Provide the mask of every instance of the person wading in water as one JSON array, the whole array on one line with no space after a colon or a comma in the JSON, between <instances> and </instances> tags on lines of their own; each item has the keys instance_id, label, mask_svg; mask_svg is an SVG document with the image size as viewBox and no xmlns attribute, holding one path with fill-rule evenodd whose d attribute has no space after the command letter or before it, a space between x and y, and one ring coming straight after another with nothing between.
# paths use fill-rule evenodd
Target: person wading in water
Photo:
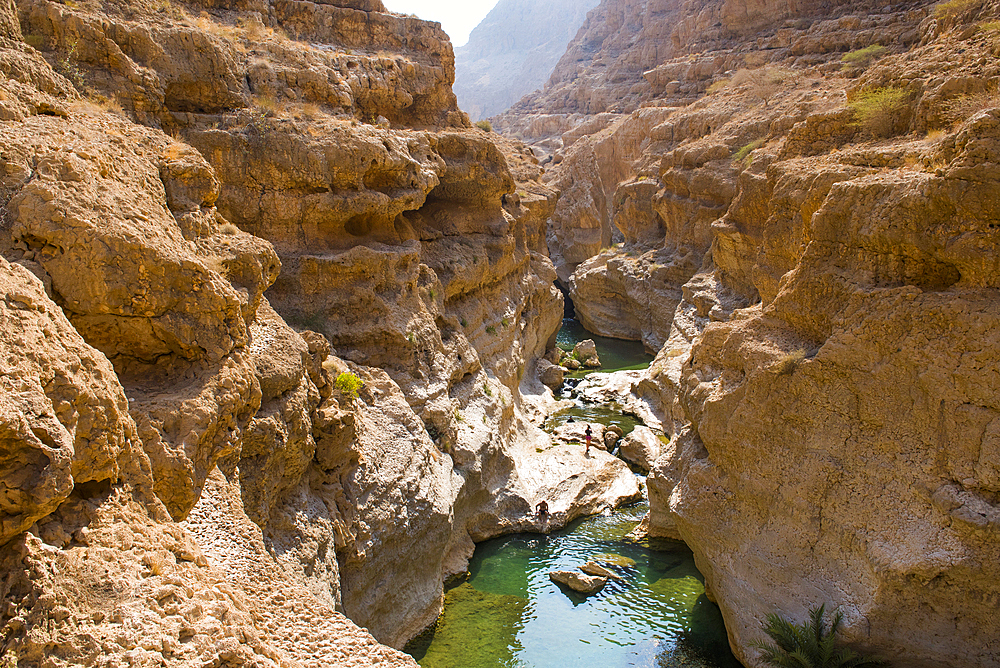
<instances>
[{"instance_id":1,"label":"person wading in water","mask_svg":"<svg viewBox=\"0 0 1000 668\"><path fill-rule=\"evenodd\" d=\"M586 446L585 455L589 457L589 451L591 444L592 436L592 432L591 427L588 423L585 433L586 441Z\"/></svg>"}]
</instances>

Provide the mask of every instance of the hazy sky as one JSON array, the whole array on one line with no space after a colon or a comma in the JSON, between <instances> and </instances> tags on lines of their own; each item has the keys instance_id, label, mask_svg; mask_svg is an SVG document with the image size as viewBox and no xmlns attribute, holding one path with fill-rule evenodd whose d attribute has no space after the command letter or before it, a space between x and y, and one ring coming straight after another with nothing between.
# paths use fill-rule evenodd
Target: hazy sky
<instances>
[{"instance_id":1,"label":"hazy sky","mask_svg":"<svg viewBox=\"0 0 1000 668\"><path fill-rule=\"evenodd\" d=\"M441 22L443 28L449 35L454 46L463 46L467 41L471 30L475 28L496 4L498 0L383 0L384 5L391 11L414 14L421 18Z\"/></svg>"}]
</instances>

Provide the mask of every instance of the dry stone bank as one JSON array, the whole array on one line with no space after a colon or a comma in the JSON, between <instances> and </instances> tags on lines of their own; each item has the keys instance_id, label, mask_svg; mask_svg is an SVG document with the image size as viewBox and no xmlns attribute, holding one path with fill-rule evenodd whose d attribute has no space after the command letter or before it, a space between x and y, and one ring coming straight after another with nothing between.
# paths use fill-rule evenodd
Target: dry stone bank
<instances>
[{"instance_id":1,"label":"dry stone bank","mask_svg":"<svg viewBox=\"0 0 1000 668\"><path fill-rule=\"evenodd\" d=\"M1000 6L995 2L654 2L606 0L591 15L546 86L497 119L495 124L551 156L544 179L562 192L547 228L551 257L583 324L597 334L641 341L659 354L648 373L627 383L631 404L672 437L652 466L646 533L687 541L724 616L734 650L749 667L761 664L750 642L764 638L760 622L772 611L799 622L817 605L837 606L845 614L844 641L903 666L1000 666L999 619L1000 507L996 443L999 377L997 228L1000 224Z\"/></svg>"}]
</instances>

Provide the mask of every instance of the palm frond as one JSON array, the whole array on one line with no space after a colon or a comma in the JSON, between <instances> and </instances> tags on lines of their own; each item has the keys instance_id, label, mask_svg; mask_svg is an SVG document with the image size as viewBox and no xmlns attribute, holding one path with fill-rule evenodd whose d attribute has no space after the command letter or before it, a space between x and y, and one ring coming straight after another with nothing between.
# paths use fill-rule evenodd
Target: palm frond
<instances>
[{"instance_id":1,"label":"palm frond","mask_svg":"<svg viewBox=\"0 0 1000 668\"><path fill-rule=\"evenodd\" d=\"M810 610L808 622L795 624L774 613L768 614L762 628L774 644L755 640L749 644L760 652L759 659L767 665L779 668L886 668L889 664L881 660L863 656L846 647L837 647L836 635L843 622L843 612L835 611L828 628L824 621L825 608L824 604Z\"/></svg>"}]
</instances>

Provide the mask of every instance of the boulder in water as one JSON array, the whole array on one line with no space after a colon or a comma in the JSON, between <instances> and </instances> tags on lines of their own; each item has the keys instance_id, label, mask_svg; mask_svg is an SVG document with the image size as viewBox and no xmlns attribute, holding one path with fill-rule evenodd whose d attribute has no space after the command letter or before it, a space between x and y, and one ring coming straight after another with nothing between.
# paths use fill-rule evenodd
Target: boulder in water
<instances>
[{"instance_id":1,"label":"boulder in water","mask_svg":"<svg viewBox=\"0 0 1000 668\"><path fill-rule=\"evenodd\" d=\"M623 579L621 576L601 566L593 561L589 561L579 569L586 574L593 576L619 580Z\"/></svg>"},{"instance_id":2,"label":"boulder in water","mask_svg":"<svg viewBox=\"0 0 1000 668\"><path fill-rule=\"evenodd\" d=\"M571 355L574 359L580 361L584 367L591 368L599 368L601 364L597 351L596 344L593 340L589 339L580 342L575 345Z\"/></svg>"},{"instance_id":3,"label":"boulder in water","mask_svg":"<svg viewBox=\"0 0 1000 668\"><path fill-rule=\"evenodd\" d=\"M580 593L591 595L601 590L607 584L608 577L593 576L575 571L554 571L549 573L550 580Z\"/></svg>"}]
</instances>

